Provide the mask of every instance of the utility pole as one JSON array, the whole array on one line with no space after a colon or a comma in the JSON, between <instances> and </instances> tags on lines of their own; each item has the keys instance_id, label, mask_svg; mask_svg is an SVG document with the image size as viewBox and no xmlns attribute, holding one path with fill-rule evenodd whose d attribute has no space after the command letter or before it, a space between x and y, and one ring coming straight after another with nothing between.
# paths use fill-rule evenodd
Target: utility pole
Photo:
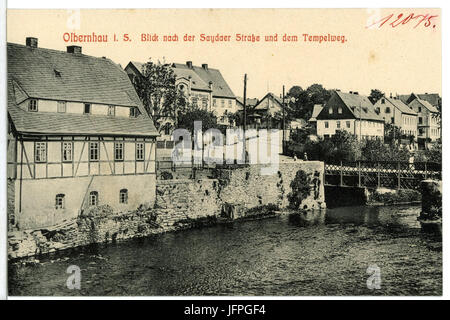
<instances>
[{"instance_id":1,"label":"utility pole","mask_svg":"<svg viewBox=\"0 0 450 320\"><path fill-rule=\"evenodd\" d=\"M246 104L246 94L247 78L247 74L245 74L244 77L244 84L243 103L244 114L243 121L243 131L244 143L243 147L244 155L244 163L248 162L247 161L246 150L246 119L247 115Z\"/></svg>"},{"instance_id":2,"label":"utility pole","mask_svg":"<svg viewBox=\"0 0 450 320\"><path fill-rule=\"evenodd\" d=\"M362 130L361 132L362 128L362 107L361 102L360 100L359 106L359 110L360 126L360 141L362 141Z\"/></svg>"},{"instance_id":3,"label":"utility pole","mask_svg":"<svg viewBox=\"0 0 450 320\"><path fill-rule=\"evenodd\" d=\"M282 150L283 156L285 153L285 87L283 84L283 88L282 105L282 117L283 115L282 124L282 131L283 129L282 136Z\"/></svg>"}]
</instances>

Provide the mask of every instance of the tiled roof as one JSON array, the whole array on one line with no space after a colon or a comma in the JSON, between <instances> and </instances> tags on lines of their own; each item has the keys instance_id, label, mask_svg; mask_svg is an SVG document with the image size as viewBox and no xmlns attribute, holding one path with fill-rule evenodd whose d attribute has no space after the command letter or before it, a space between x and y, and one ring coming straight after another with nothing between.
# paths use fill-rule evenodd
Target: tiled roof
<instances>
[{"instance_id":1,"label":"tiled roof","mask_svg":"<svg viewBox=\"0 0 450 320\"><path fill-rule=\"evenodd\" d=\"M427 93L423 94L418 94L412 93L408 95L398 95L398 98L406 104L408 104L408 102L411 102L416 98L427 101L433 106L438 106L441 99L440 95L436 93L430 93L432 94Z\"/></svg>"},{"instance_id":2,"label":"tiled roof","mask_svg":"<svg viewBox=\"0 0 450 320\"><path fill-rule=\"evenodd\" d=\"M212 81L212 94L216 97L235 98L234 94L223 77L221 73L218 69L208 68L206 69L202 67L194 66L190 69L186 64L172 63L173 68L192 70L207 84Z\"/></svg>"},{"instance_id":3,"label":"tiled roof","mask_svg":"<svg viewBox=\"0 0 450 320\"><path fill-rule=\"evenodd\" d=\"M315 104L313 107L312 115L310 119L308 120L311 121L316 121L317 119L317 117L322 110L323 108L324 107L320 104Z\"/></svg>"},{"instance_id":4,"label":"tiled roof","mask_svg":"<svg viewBox=\"0 0 450 320\"><path fill-rule=\"evenodd\" d=\"M282 106L282 99L270 92L269 92L259 101L255 107L255 109L259 110L263 110L268 109L268 105L264 103L263 102L267 99L265 98L269 98L269 97L276 101L280 106L281 108Z\"/></svg>"},{"instance_id":5,"label":"tiled roof","mask_svg":"<svg viewBox=\"0 0 450 320\"><path fill-rule=\"evenodd\" d=\"M430 94L426 93L427 94L417 94L417 95L419 98L428 102L433 106L437 106L439 104L440 98L439 94L435 93Z\"/></svg>"},{"instance_id":6,"label":"tiled roof","mask_svg":"<svg viewBox=\"0 0 450 320\"><path fill-rule=\"evenodd\" d=\"M396 107L403 113L414 115L416 115L418 114L399 99L389 98L383 98L386 100Z\"/></svg>"},{"instance_id":7,"label":"tiled roof","mask_svg":"<svg viewBox=\"0 0 450 320\"><path fill-rule=\"evenodd\" d=\"M418 99L414 99L416 100L420 103L431 112L437 113L439 112L437 108L431 105L428 101L420 99L421 98L416 98Z\"/></svg>"},{"instance_id":8,"label":"tiled roof","mask_svg":"<svg viewBox=\"0 0 450 320\"><path fill-rule=\"evenodd\" d=\"M250 107L251 108L257 105L259 101L257 98L246 98L246 107ZM243 98L241 97L236 97L236 101L242 106L243 106Z\"/></svg>"},{"instance_id":9,"label":"tiled roof","mask_svg":"<svg viewBox=\"0 0 450 320\"><path fill-rule=\"evenodd\" d=\"M380 115L375 112L375 108L367 97L362 95L349 93L345 93L340 91L334 91L341 99L354 115L356 119L384 121Z\"/></svg>"},{"instance_id":10,"label":"tiled roof","mask_svg":"<svg viewBox=\"0 0 450 320\"><path fill-rule=\"evenodd\" d=\"M109 59L97 58L81 54L73 54L49 49L37 48L31 48L21 45L7 43L8 57L8 113L17 131L23 133L50 134L84 134L93 135L97 134L153 136L158 135L151 119L145 111L126 73ZM94 103L138 107L141 114L136 118L126 118L65 113L37 112L30 112L20 109L17 104L27 98L32 98ZM60 77L55 77L55 70L59 73Z\"/></svg>"},{"instance_id":11,"label":"tiled roof","mask_svg":"<svg viewBox=\"0 0 450 320\"><path fill-rule=\"evenodd\" d=\"M138 97L128 78L127 74L117 65L109 59L89 56L82 54L73 54L55 50L40 48L31 48L23 45L8 43L7 50L8 73L30 97L56 100L75 101L126 106L138 106ZM55 74L57 71L60 75L58 78Z\"/></svg>"},{"instance_id":12,"label":"tiled roof","mask_svg":"<svg viewBox=\"0 0 450 320\"><path fill-rule=\"evenodd\" d=\"M189 69L171 67L176 76L176 79L183 78L192 80L191 81L191 88L195 90L210 91L211 91L208 84L199 77L194 71L195 70ZM143 63L134 61L129 61L129 66L131 64L141 75L142 73Z\"/></svg>"}]
</instances>

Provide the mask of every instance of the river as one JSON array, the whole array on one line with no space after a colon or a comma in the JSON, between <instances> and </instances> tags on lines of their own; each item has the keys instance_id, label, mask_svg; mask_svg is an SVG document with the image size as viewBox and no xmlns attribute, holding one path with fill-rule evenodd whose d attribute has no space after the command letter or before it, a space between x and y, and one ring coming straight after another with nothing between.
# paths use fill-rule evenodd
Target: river
<instances>
[{"instance_id":1,"label":"river","mask_svg":"<svg viewBox=\"0 0 450 320\"><path fill-rule=\"evenodd\" d=\"M423 227L417 220L420 210L417 206L381 206L377 207L349 207L329 209L320 213L285 215L269 219L241 222L163 234L148 238L86 248L43 259L36 263L15 263L9 265L9 295L44 295L48 296L77 295L131 295L135 296L196 295L292 296L310 295L442 295L442 237L440 228L428 225ZM77 265L81 270L81 289L67 289L66 280L70 275L65 272L70 265ZM379 268L379 288L368 289L367 280L373 274L373 268Z\"/></svg>"}]
</instances>

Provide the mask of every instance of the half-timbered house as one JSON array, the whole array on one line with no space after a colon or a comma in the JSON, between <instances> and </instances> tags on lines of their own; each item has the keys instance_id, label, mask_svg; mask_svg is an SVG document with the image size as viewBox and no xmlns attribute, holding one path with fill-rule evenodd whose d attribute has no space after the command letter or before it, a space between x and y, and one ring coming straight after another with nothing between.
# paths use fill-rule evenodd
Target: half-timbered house
<instances>
[{"instance_id":1,"label":"half-timbered house","mask_svg":"<svg viewBox=\"0 0 450 320\"><path fill-rule=\"evenodd\" d=\"M36 38L26 38L26 45L7 43L8 83L8 207L10 227L21 229L35 228L54 225L75 218L87 208L106 204L116 211L134 210L143 204L153 204L155 197L156 182L155 165L156 148L155 141L157 134L151 119L146 113L127 75L120 66L106 58L98 58L82 54L81 47L68 46L66 51L38 48Z\"/></svg>"}]
</instances>

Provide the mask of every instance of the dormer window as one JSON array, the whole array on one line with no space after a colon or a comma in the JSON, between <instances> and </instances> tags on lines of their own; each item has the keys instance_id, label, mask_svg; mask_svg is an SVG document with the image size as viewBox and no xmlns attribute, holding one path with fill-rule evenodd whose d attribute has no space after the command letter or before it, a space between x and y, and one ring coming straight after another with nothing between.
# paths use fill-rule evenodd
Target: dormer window
<instances>
[{"instance_id":1,"label":"dormer window","mask_svg":"<svg viewBox=\"0 0 450 320\"><path fill-rule=\"evenodd\" d=\"M108 106L108 116L115 116L115 106Z\"/></svg>"},{"instance_id":2,"label":"dormer window","mask_svg":"<svg viewBox=\"0 0 450 320\"><path fill-rule=\"evenodd\" d=\"M84 104L84 114L90 114L91 112L91 104Z\"/></svg>"},{"instance_id":3,"label":"dormer window","mask_svg":"<svg viewBox=\"0 0 450 320\"><path fill-rule=\"evenodd\" d=\"M36 99L31 99L29 102L28 109L29 111L36 112L38 111L38 104Z\"/></svg>"},{"instance_id":4,"label":"dormer window","mask_svg":"<svg viewBox=\"0 0 450 320\"><path fill-rule=\"evenodd\" d=\"M330 108L328 108L329 114L333 114L333 110L330 106Z\"/></svg>"},{"instance_id":5,"label":"dormer window","mask_svg":"<svg viewBox=\"0 0 450 320\"><path fill-rule=\"evenodd\" d=\"M60 113L65 113L66 111L66 102L64 101L58 101L57 104L57 112Z\"/></svg>"},{"instance_id":6,"label":"dormer window","mask_svg":"<svg viewBox=\"0 0 450 320\"><path fill-rule=\"evenodd\" d=\"M135 107L131 107L130 110L130 118L136 118L139 114L139 110Z\"/></svg>"},{"instance_id":7,"label":"dormer window","mask_svg":"<svg viewBox=\"0 0 450 320\"><path fill-rule=\"evenodd\" d=\"M55 77L60 78L61 78L61 72L59 70L55 69L54 68L54 73Z\"/></svg>"}]
</instances>

